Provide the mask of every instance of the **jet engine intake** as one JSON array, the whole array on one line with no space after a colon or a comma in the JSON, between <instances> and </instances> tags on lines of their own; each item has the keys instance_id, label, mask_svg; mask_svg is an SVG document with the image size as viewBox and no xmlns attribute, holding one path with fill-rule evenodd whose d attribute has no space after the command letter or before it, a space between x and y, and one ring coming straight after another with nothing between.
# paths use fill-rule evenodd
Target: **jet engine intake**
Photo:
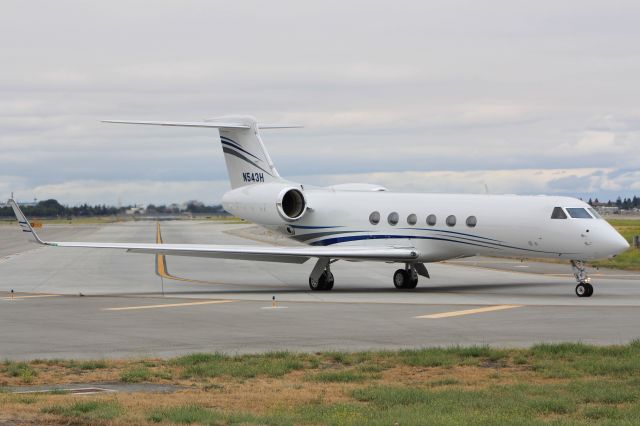
<instances>
[{"instance_id":1,"label":"jet engine intake","mask_svg":"<svg viewBox=\"0 0 640 426\"><path fill-rule=\"evenodd\" d=\"M288 221L294 221L300 219L306 211L307 205L304 195L301 191L295 188L285 188L280 192L276 204L278 211L282 218Z\"/></svg>"}]
</instances>

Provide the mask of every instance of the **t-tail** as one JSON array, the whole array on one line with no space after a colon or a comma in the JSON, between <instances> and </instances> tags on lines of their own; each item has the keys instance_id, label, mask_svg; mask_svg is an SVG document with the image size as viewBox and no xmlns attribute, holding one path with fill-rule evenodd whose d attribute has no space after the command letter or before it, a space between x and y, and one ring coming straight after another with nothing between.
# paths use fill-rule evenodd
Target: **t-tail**
<instances>
[{"instance_id":1,"label":"t-tail","mask_svg":"<svg viewBox=\"0 0 640 426\"><path fill-rule=\"evenodd\" d=\"M187 127L218 128L220 136L220 140L224 154L231 187L233 189L248 185L261 183L280 182L284 181L279 174L260 136L259 129L296 128L301 126L282 124L265 124L259 123L251 116L225 116L199 122L138 121L118 120L104 120L104 122L114 123Z\"/></svg>"}]
</instances>

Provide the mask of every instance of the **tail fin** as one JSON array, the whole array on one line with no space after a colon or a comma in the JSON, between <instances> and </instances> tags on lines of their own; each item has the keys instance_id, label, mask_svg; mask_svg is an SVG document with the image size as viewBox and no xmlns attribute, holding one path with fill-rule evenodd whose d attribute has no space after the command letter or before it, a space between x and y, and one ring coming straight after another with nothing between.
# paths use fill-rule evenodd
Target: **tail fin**
<instances>
[{"instance_id":1,"label":"tail fin","mask_svg":"<svg viewBox=\"0 0 640 426\"><path fill-rule=\"evenodd\" d=\"M254 118L248 117L223 117L212 120L212 122L225 121L231 121L241 123L249 128L231 128L223 127L219 129L221 142L230 182L232 189L251 184L278 181L282 180L268 153L259 133L258 126Z\"/></svg>"},{"instance_id":2,"label":"tail fin","mask_svg":"<svg viewBox=\"0 0 640 426\"><path fill-rule=\"evenodd\" d=\"M301 126L294 125L260 124L252 117L248 116L224 116L200 122L176 122L104 120L104 122L113 123L191 127L218 128L230 182L232 189L252 184L259 183L275 182L283 180L274 165L259 134L259 129L296 128Z\"/></svg>"}]
</instances>

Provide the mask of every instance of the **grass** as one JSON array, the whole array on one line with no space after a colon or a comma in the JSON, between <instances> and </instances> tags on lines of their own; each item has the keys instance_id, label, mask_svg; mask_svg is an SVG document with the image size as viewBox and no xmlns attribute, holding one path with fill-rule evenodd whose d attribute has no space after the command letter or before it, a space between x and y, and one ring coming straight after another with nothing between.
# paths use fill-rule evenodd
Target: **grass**
<instances>
[{"instance_id":1,"label":"grass","mask_svg":"<svg viewBox=\"0 0 640 426\"><path fill-rule=\"evenodd\" d=\"M124 370L120 376L120 381L127 383L134 383L145 382L150 380L152 376L151 370L145 366L134 366L125 370Z\"/></svg>"},{"instance_id":2,"label":"grass","mask_svg":"<svg viewBox=\"0 0 640 426\"><path fill-rule=\"evenodd\" d=\"M123 412L120 404L115 401L105 400L90 400L88 401L76 401L69 404L59 405L55 405L43 408L41 412L48 414L53 414L60 417L69 418L77 418L85 420L109 420L117 417Z\"/></svg>"},{"instance_id":3,"label":"grass","mask_svg":"<svg viewBox=\"0 0 640 426\"><path fill-rule=\"evenodd\" d=\"M344 371L329 371L312 374L306 376L306 379L311 381L322 382L348 383L351 382L362 382L369 378L374 378L379 376L373 375L368 375L349 370Z\"/></svg>"},{"instance_id":4,"label":"grass","mask_svg":"<svg viewBox=\"0 0 640 426\"><path fill-rule=\"evenodd\" d=\"M107 399L102 395L80 397L70 394L17 395L6 392L0 393L0 423L133 424L357 425L482 424L523 424L528 425L561 424L637 424L640 417L640 340L626 345L594 346L580 343L540 344L527 349L499 349L483 346L350 353L332 352L311 354L275 353L235 356L199 353L167 360L96 361L88 364L57 360L20 363L5 362L0 370L0 387L21 384L24 370L30 372L34 384L78 383L83 381L168 382L184 387L175 393L116 393Z\"/></svg>"},{"instance_id":5,"label":"grass","mask_svg":"<svg viewBox=\"0 0 640 426\"><path fill-rule=\"evenodd\" d=\"M108 368L108 363L104 360L99 360L79 361L71 360L65 362L66 367L80 372L85 371L91 371L99 369L104 369Z\"/></svg>"},{"instance_id":6,"label":"grass","mask_svg":"<svg viewBox=\"0 0 640 426\"><path fill-rule=\"evenodd\" d=\"M220 354L193 354L178 358L172 362L176 365L184 367L182 378L208 378L225 376L246 379L264 375L271 377L280 377L294 370L298 370L304 368L304 363L299 356L286 352L278 352L261 355L243 356L235 356L231 357Z\"/></svg>"},{"instance_id":7,"label":"grass","mask_svg":"<svg viewBox=\"0 0 640 426\"><path fill-rule=\"evenodd\" d=\"M5 361L2 371L9 376L12 377L20 378L23 383L28 384L33 382L34 378L38 375L37 371L28 364L24 362L15 362Z\"/></svg>"},{"instance_id":8,"label":"grass","mask_svg":"<svg viewBox=\"0 0 640 426\"><path fill-rule=\"evenodd\" d=\"M173 407L154 409L148 415L146 419L154 423L191 424L216 425L263 425L267 424L278 425L289 423L280 418L271 418L268 416L258 416L243 412L222 412L218 410L194 404L187 404Z\"/></svg>"}]
</instances>

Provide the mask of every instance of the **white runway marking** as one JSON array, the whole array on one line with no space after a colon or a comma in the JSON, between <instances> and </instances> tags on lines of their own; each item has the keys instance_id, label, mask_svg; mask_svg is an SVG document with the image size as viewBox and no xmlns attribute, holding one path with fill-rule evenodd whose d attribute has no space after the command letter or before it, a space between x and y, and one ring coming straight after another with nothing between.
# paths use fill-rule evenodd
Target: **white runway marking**
<instances>
[{"instance_id":1,"label":"white runway marking","mask_svg":"<svg viewBox=\"0 0 640 426\"><path fill-rule=\"evenodd\" d=\"M193 302L181 303L167 304L151 305L147 305L126 307L106 308L102 310L109 311L116 311L133 310L148 309L161 308L180 307L202 305L214 304L233 303L233 300L210 300L206 301Z\"/></svg>"},{"instance_id":2,"label":"white runway marking","mask_svg":"<svg viewBox=\"0 0 640 426\"><path fill-rule=\"evenodd\" d=\"M32 298L56 297L58 297L62 295L52 294L43 294L41 295L31 295L21 296L17 295L12 298L13 297L2 297L1 300L16 300Z\"/></svg>"},{"instance_id":3,"label":"white runway marking","mask_svg":"<svg viewBox=\"0 0 640 426\"><path fill-rule=\"evenodd\" d=\"M494 311L510 309L517 308L525 305L498 305L496 306L491 306L482 308L478 308L465 310L440 313L436 314L431 314L413 317L420 319L436 319L467 315Z\"/></svg>"}]
</instances>

